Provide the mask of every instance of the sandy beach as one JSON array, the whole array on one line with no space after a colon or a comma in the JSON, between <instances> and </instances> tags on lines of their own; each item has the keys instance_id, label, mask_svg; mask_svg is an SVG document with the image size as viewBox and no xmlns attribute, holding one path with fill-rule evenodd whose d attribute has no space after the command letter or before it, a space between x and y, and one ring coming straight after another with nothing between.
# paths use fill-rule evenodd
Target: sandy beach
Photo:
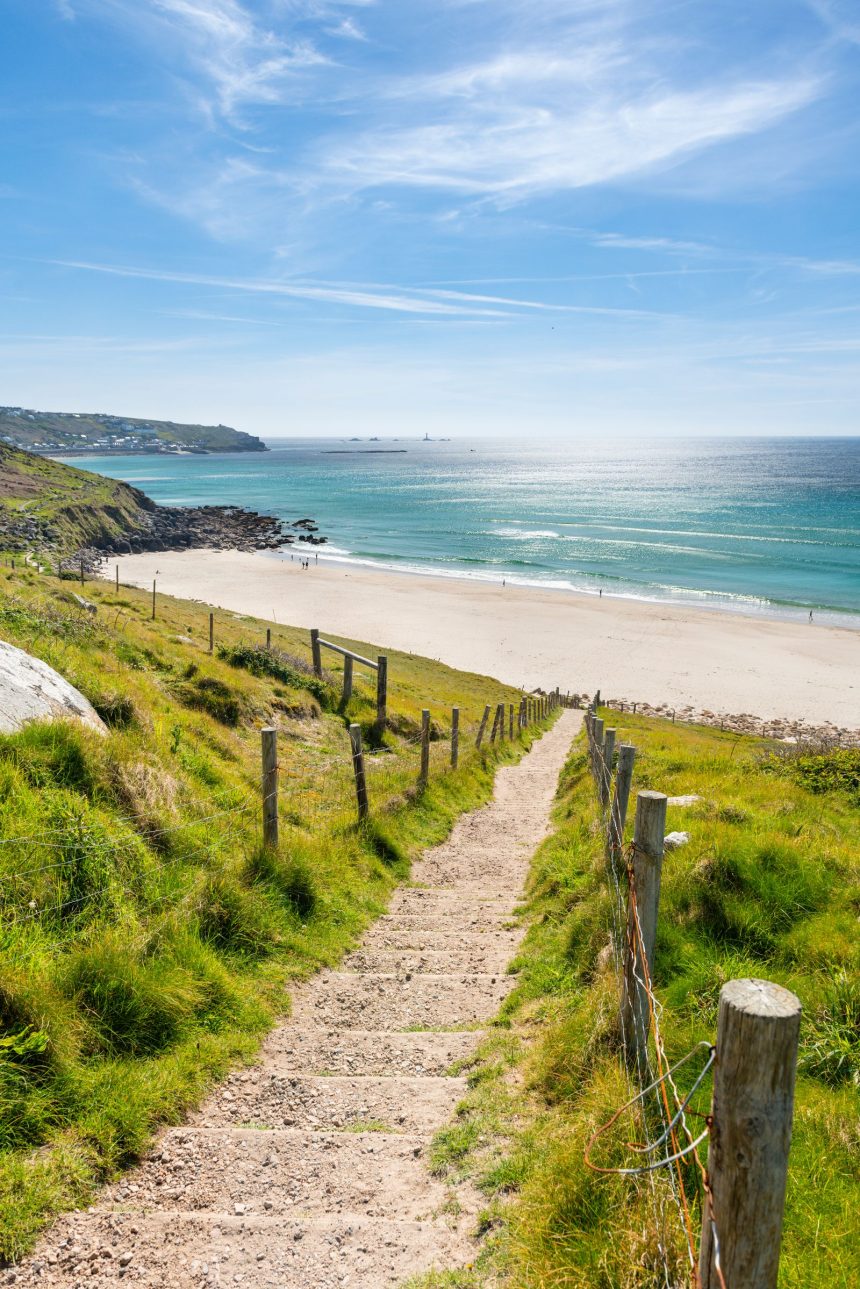
<instances>
[{"instance_id":1,"label":"sandy beach","mask_svg":"<svg viewBox=\"0 0 860 1289\"><path fill-rule=\"evenodd\" d=\"M156 574L159 591L285 624L307 627L428 656L526 688L560 686L562 690L593 692L599 686L604 695L633 701L819 723L860 726L860 631L628 600L442 578L403 575L322 561L303 572L298 552L294 562L259 553L192 550L121 557L120 578L131 585L150 586Z\"/></svg>"}]
</instances>

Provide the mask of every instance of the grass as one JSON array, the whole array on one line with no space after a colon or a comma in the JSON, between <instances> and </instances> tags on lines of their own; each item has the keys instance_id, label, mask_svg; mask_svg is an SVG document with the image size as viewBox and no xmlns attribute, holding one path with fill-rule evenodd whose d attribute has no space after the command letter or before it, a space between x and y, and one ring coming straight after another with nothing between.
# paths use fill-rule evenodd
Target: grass
<instances>
[{"instance_id":1,"label":"grass","mask_svg":"<svg viewBox=\"0 0 860 1289\"><path fill-rule=\"evenodd\" d=\"M727 979L754 975L780 982L799 994L804 1010L780 1277L781 1289L856 1285L860 1276L856 1216L860 1202L860 938L860 828L851 761L840 753L822 753L811 768L804 757L776 755L759 739L606 712L622 739L639 748L633 788L702 796L689 808L670 807L667 828L688 830L691 843L665 856L655 975L669 1059L677 1060L701 1040L714 1040L719 989ZM619 1060L618 985L608 947L610 910L593 789L582 746L578 743L563 772L555 810L557 830L537 852L530 877L526 938L517 962L518 982L476 1058L466 1065L470 1088L455 1120L434 1140L433 1165L441 1177L474 1179L486 1196L485 1244L475 1269L419 1282L423 1285L648 1289L664 1284L657 1251L658 1223L650 1187L637 1181L592 1173L582 1159L590 1137L629 1096ZM691 1279L673 1203L662 1238L679 1287ZM606 1136L594 1154L612 1167L629 1162L630 1120ZM693 1211L693 1228L697 1241L701 1214ZM709 1083L697 1105L709 1105ZM666 1197L657 1184L657 1213Z\"/></svg>"},{"instance_id":2,"label":"grass","mask_svg":"<svg viewBox=\"0 0 860 1289\"><path fill-rule=\"evenodd\" d=\"M477 754L469 736L487 700L517 702L518 694L488 679L389 651L390 726L368 751L369 823L357 826L347 725L357 720L370 734L375 716L374 685L358 676L353 699L343 710L338 672L310 676L307 633L275 626L271 657L259 657L267 624L229 613L216 613L217 655L208 655L208 607L159 597L153 622L149 594L90 581L84 593L99 608L94 618L76 605L66 583L29 568L0 569L0 635L53 665L91 700L107 724L108 736L72 724L34 724L0 739L0 1258L14 1259L27 1249L51 1214L88 1202L96 1187L140 1156L158 1124L178 1121L232 1065L252 1059L264 1032L289 1008L290 983L337 961L385 906L394 886L408 877L411 856L444 837L459 814L489 798L497 762L520 757L534 733ZM279 726L281 845L267 853L260 844L260 726ZM436 725L429 787L417 790L419 711L429 705ZM461 707L461 769L449 772L445 739L452 703Z\"/></svg>"},{"instance_id":3,"label":"grass","mask_svg":"<svg viewBox=\"0 0 860 1289\"><path fill-rule=\"evenodd\" d=\"M24 550L43 548L54 551L51 560L55 561L57 553L67 556L84 547L125 537L142 526L145 499L139 491L126 484L14 448L0 443L0 544L7 543L16 554L16 562L21 564Z\"/></svg>"}]
</instances>

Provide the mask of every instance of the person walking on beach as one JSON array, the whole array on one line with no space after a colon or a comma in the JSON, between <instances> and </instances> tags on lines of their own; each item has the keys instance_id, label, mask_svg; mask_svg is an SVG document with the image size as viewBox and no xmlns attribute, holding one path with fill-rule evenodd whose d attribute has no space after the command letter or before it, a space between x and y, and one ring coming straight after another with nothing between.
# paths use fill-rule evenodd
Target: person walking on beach
<instances>
[{"instance_id":1,"label":"person walking on beach","mask_svg":"<svg viewBox=\"0 0 860 1289\"><path fill-rule=\"evenodd\" d=\"M813 612L811 609L809 612L809 623L813 623Z\"/></svg>"}]
</instances>

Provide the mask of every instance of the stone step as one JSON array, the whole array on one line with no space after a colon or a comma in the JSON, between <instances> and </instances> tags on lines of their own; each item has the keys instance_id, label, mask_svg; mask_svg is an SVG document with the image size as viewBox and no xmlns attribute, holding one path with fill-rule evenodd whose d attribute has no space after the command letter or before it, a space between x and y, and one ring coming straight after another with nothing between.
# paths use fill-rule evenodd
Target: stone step
<instances>
[{"instance_id":1,"label":"stone step","mask_svg":"<svg viewBox=\"0 0 860 1289\"><path fill-rule=\"evenodd\" d=\"M459 974L467 972L505 974L511 955L510 948L494 949L484 943L473 946L463 945L456 949L415 949L369 948L350 955L342 962L343 973L394 974L405 977L423 973L440 974Z\"/></svg>"},{"instance_id":2,"label":"stone step","mask_svg":"<svg viewBox=\"0 0 860 1289\"><path fill-rule=\"evenodd\" d=\"M291 1072L321 1075L362 1073L428 1076L445 1074L453 1063L470 1058L484 1035L482 1031L451 1033L403 1033L352 1029L348 1031L302 1027L289 1024L276 1029L265 1043L265 1058L272 1057L279 1069Z\"/></svg>"},{"instance_id":3,"label":"stone step","mask_svg":"<svg viewBox=\"0 0 860 1289\"><path fill-rule=\"evenodd\" d=\"M453 908L464 907L471 911L501 911L503 917L522 903L509 892L477 892L472 894L446 888L416 887L398 888L392 895L389 905L388 913L418 914L430 909L448 912Z\"/></svg>"},{"instance_id":4,"label":"stone step","mask_svg":"<svg viewBox=\"0 0 860 1289\"><path fill-rule=\"evenodd\" d=\"M336 1075L307 1077L282 1070L260 1070L249 1073L235 1073L227 1079L204 1106L188 1118L190 1123L206 1127L243 1126L255 1128L354 1129L375 1127L388 1132L431 1133L451 1115L467 1089L464 1078L369 1075Z\"/></svg>"},{"instance_id":5,"label":"stone step","mask_svg":"<svg viewBox=\"0 0 860 1289\"><path fill-rule=\"evenodd\" d=\"M363 948L369 951L385 949L415 950L420 941L420 949L444 951L456 950L460 947L504 954L506 963L515 955L522 938L522 931L517 927L509 929L490 929L467 931L435 930L424 931L419 939L412 930L399 928L390 924L376 925L364 937Z\"/></svg>"},{"instance_id":6,"label":"stone step","mask_svg":"<svg viewBox=\"0 0 860 1289\"><path fill-rule=\"evenodd\" d=\"M447 1201L447 1187L428 1174L424 1158L428 1139L422 1136L375 1133L323 1133L282 1130L195 1129L183 1127L167 1131L147 1161L101 1195L92 1212L107 1213L205 1212L253 1217L284 1215L294 1219L349 1213L409 1220L426 1220Z\"/></svg>"},{"instance_id":7,"label":"stone step","mask_svg":"<svg viewBox=\"0 0 860 1289\"><path fill-rule=\"evenodd\" d=\"M423 942L426 934L444 930L453 935L503 931L517 927L513 909L495 912L482 907L459 906L454 904L447 909L428 908L414 914L398 910L381 916L374 926L383 932L392 929L411 931L414 942Z\"/></svg>"},{"instance_id":8,"label":"stone step","mask_svg":"<svg viewBox=\"0 0 860 1289\"><path fill-rule=\"evenodd\" d=\"M88 1289L106 1289L131 1283L143 1289L210 1289L242 1284L288 1289L387 1289L423 1272L464 1264L473 1258L478 1247L465 1230L445 1221L404 1221L348 1216L299 1221L278 1216L252 1217L175 1212L144 1216L117 1214L77 1214L61 1221L36 1255L17 1271L16 1289L47 1285L86 1285ZM63 1237L69 1239L66 1247L57 1247Z\"/></svg>"},{"instance_id":9,"label":"stone step","mask_svg":"<svg viewBox=\"0 0 860 1289\"><path fill-rule=\"evenodd\" d=\"M422 975L406 980L395 975L367 974L360 976L331 972L316 978L312 992L296 994L292 1017L300 1024L349 1028L395 1030L433 1029L449 1030L474 1026L494 1014L515 983L514 977L486 975Z\"/></svg>"}]
</instances>

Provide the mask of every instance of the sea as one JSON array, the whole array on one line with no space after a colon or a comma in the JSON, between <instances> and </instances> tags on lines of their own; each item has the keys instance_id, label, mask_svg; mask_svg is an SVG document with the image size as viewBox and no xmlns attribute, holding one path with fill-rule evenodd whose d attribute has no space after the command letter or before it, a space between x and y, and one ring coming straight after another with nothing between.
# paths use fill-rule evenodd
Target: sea
<instances>
[{"instance_id":1,"label":"sea","mask_svg":"<svg viewBox=\"0 0 860 1289\"><path fill-rule=\"evenodd\" d=\"M309 439L268 440L268 454L74 457L74 465L130 482L164 505L236 504L288 520L313 518L327 539L319 559L398 572L537 587L557 591L691 605L764 616L788 617L860 628L860 438L712 438L580 441L420 439L404 436L393 440Z\"/></svg>"}]
</instances>

